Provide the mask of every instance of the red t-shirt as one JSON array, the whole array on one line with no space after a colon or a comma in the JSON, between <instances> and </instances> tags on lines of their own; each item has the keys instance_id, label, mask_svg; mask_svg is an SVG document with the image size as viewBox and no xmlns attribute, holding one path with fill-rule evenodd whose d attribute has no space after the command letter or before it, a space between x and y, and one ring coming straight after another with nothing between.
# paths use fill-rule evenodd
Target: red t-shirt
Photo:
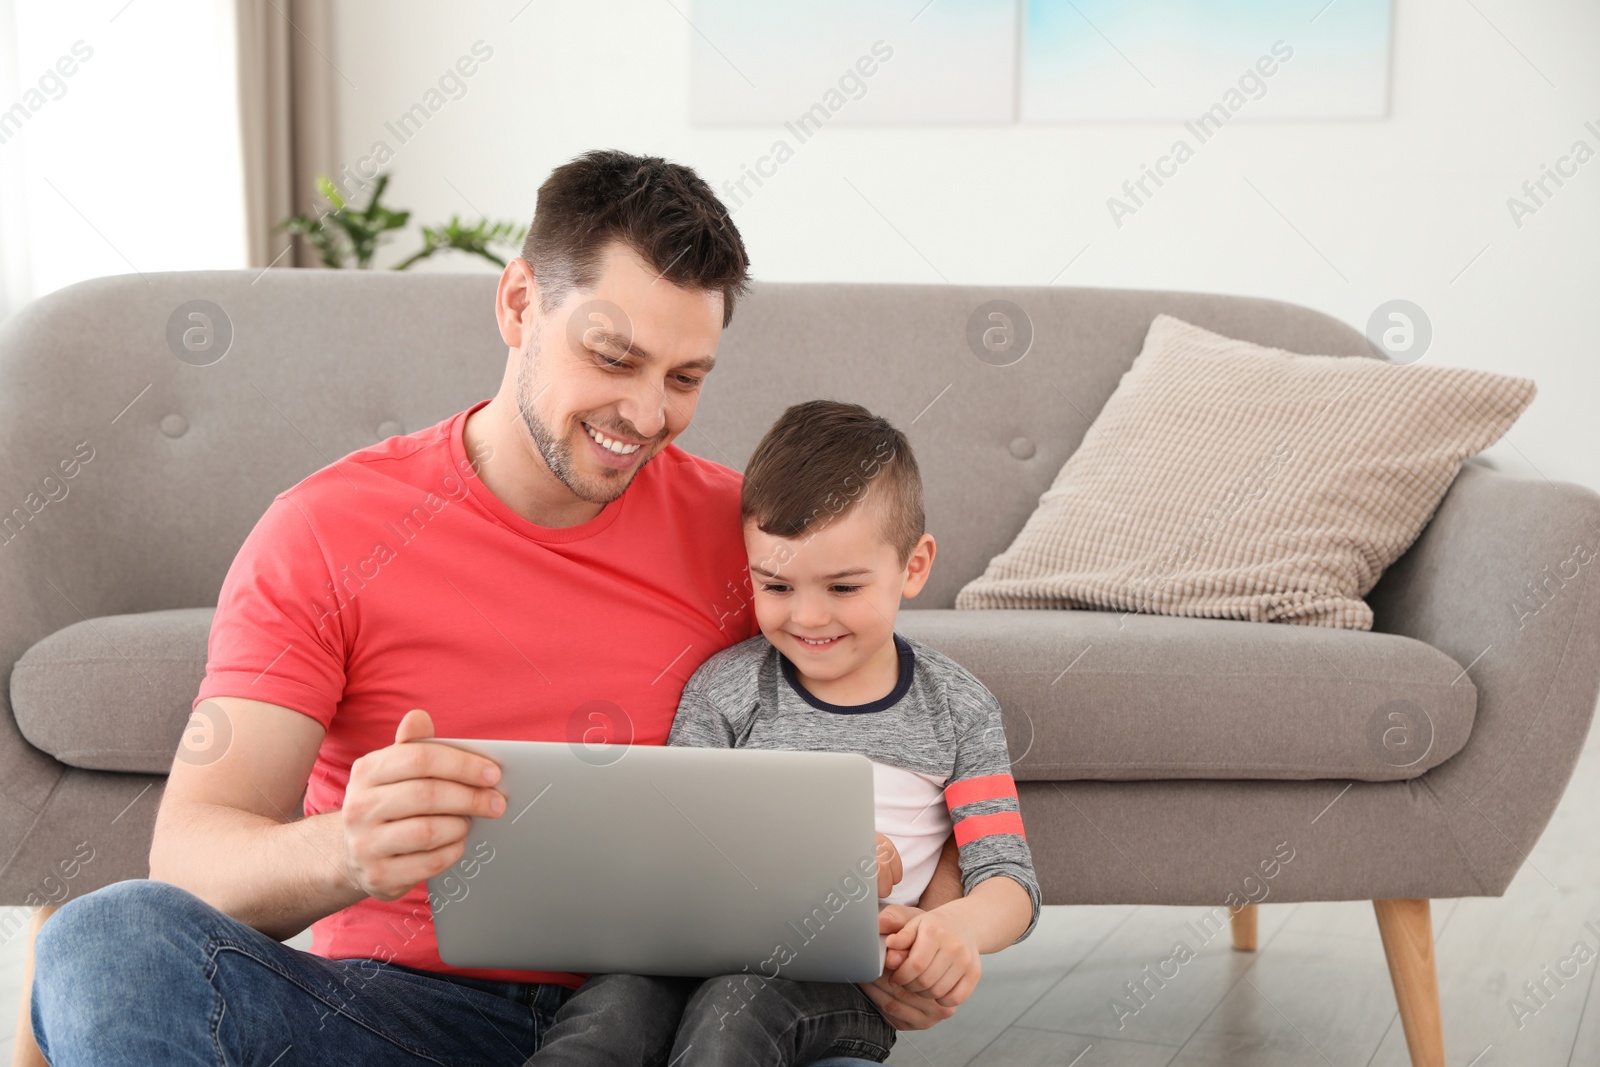
<instances>
[{"instance_id":1,"label":"red t-shirt","mask_svg":"<svg viewBox=\"0 0 1600 1067\"><path fill-rule=\"evenodd\" d=\"M225 578L210 635L207 673L195 702L219 695L260 700L302 712L327 730L309 781L303 809L307 816L340 809L353 760L392 743L399 720L413 707L430 712L437 737L665 744L684 682L709 655L759 632L748 602L746 560L739 520L740 474L671 446L644 465L626 491L588 522L565 528L540 527L518 516L482 484L464 450L463 427L469 410L432 427L346 456L276 497L243 545ZM568 973L450 967L439 958L425 882L392 903L368 898L314 923L312 952L328 958L377 958L427 970L505 981L581 984L582 976ZM595 735L596 723L617 722L616 734Z\"/></svg>"}]
</instances>

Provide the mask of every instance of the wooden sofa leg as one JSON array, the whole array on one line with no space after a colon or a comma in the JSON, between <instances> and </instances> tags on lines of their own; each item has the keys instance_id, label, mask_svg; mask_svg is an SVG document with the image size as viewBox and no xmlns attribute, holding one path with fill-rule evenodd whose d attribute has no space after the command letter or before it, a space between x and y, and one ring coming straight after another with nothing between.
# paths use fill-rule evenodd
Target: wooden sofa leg
<instances>
[{"instance_id":1,"label":"wooden sofa leg","mask_svg":"<svg viewBox=\"0 0 1600 1067\"><path fill-rule=\"evenodd\" d=\"M12 1067L48 1067L47 1062L34 1041L31 1017L31 990L34 974L34 943L40 928L46 919L57 910L55 905L33 907L27 934L22 975L22 986L19 1001L19 1012L11 1063Z\"/></svg>"},{"instance_id":2,"label":"wooden sofa leg","mask_svg":"<svg viewBox=\"0 0 1600 1067\"><path fill-rule=\"evenodd\" d=\"M1258 937L1258 920L1257 905L1251 903L1231 910L1231 926L1233 947L1235 951L1252 952L1257 951Z\"/></svg>"},{"instance_id":3,"label":"wooden sofa leg","mask_svg":"<svg viewBox=\"0 0 1600 1067\"><path fill-rule=\"evenodd\" d=\"M1384 899L1373 902L1413 1067L1445 1067L1445 1056L1432 927L1430 901L1426 899Z\"/></svg>"}]
</instances>

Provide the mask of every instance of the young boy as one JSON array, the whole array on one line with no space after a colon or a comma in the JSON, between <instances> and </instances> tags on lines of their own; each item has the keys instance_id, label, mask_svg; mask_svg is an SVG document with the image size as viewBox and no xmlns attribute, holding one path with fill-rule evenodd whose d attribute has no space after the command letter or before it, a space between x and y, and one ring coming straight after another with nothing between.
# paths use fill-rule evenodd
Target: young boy
<instances>
[{"instance_id":1,"label":"young boy","mask_svg":"<svg viewBox=\"0 0 1600 1067\"><path fill-rule=\"evenodd\" d=\"M916 596L928 579L936 542L926 531L918 467L903 433L858 405L818 400L789 407L760 443L744 475L741 512L750 564L753 603L762 634L714 655L693 674L682 694L669 745L860 752L873 760L877 829L893 843L904 871L886 901L913 905L926 887L953 826L966 896L914 917L886 943L906 952L892 980L935 997L969 993L980 973L979 954L993 953L1032 933L1041 899L1022 825L997 701L975 677L935 649L893 633L901 598ZM708 979L596 974L562 1007L532 1064L805 1064L831 1054L884 1060L896 1031L858 986L794 980L745 974Z\"/></svg>"}]
</instances>

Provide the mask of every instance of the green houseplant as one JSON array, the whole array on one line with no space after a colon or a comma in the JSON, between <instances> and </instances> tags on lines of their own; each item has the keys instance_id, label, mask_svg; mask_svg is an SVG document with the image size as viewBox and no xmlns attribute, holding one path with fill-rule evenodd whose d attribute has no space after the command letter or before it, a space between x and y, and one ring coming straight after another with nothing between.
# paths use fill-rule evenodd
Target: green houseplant
<instances>
[{"instance_id":1,"label":"green houseplant","mask_svg":"<svg viewBox=\"0 0 1600 1067\"><path fill-rule=\"evenodd\" d=\"M366 207L357 208L346 199L327 176L318 177L317 189L333 209L322 213L293 215L278 225L277 230L304 237L318 253L325 268L345 268L352 264L359 269L370 269L375 252L391 232L406 228L412 212L385 207L380 202L389 181L387 173L376 176ZM527 228L512 222L481 219L470 225L454 214L443 225L422 227L423 246L391 268L400 271L443 251L458 251L481 257L502 268L508 260L496 252L495 248L519 249Z\"/></svg>"}]
</instances>

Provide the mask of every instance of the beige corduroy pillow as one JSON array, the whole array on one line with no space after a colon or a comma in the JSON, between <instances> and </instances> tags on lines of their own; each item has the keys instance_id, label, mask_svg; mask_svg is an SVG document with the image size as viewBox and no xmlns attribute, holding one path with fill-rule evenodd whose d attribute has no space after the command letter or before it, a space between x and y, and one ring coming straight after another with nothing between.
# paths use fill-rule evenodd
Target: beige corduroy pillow
<instances>
[{"instance_id":1,"label":"beige corduroy pillow","mask_svg":"<svg viewBox=\"0 0 1600 1067\"><path fill-rule=\"evenodd\" d=\"M1163 314L1150 327L1143 349L1014 542L958 593L957 608L1083 608L1371 629L1373 612L1361 598L1420 534L1466 458L1498 441L1534 398L1533 381L1470 369L1392 364L1378 359L1297 354L1224 337Z\"/></svg>"}]
</instances>

